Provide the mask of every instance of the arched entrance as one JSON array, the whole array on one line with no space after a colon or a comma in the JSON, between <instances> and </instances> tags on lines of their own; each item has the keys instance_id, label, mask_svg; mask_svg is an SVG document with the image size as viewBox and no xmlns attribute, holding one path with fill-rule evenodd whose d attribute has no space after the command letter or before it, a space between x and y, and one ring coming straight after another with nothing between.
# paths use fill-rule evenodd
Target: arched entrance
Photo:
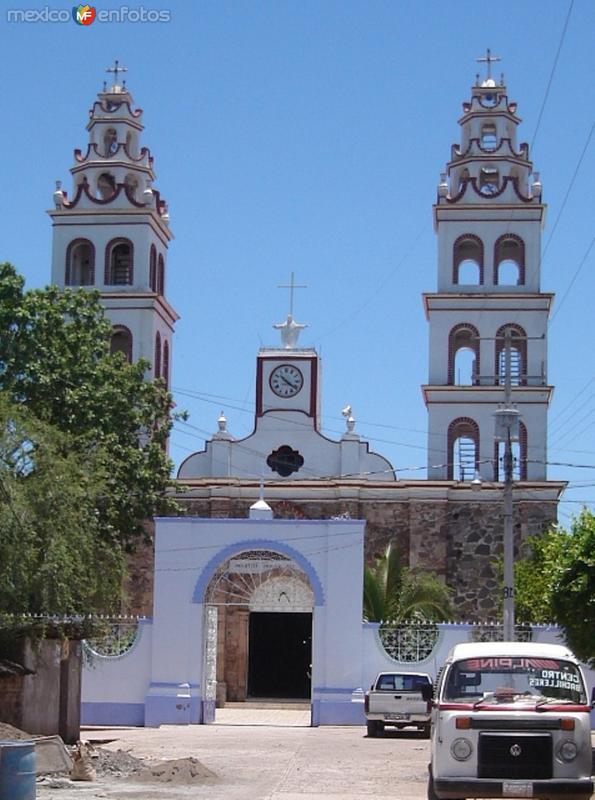
<instances>
[{"instance_id":1,"label":"arched entrance","mask_svg":"<svg viewBox=\"0 0 595 800\"><path fill-rule=\"evenodd\" d=\"M245 549L225 559L212 574L205 591L205 694L213 697L215 686L218 703L267 698L311 700L312 616L315 603L314 592L307 573L293 558L274 549Z\"/></svg>"}]
</instances>

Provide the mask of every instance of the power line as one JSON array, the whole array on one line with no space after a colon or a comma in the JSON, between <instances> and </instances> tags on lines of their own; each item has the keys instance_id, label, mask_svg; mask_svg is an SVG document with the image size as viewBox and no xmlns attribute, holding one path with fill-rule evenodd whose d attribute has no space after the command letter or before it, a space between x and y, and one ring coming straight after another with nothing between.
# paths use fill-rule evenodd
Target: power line
<instances>
[{"instance_id":1,"label":"power line","mask_svg":"<svg viewBox=\"0 0 595 800\"><path fill-rule=\"evenodd\" d=\"M531 151L533 149L540 126L543 114L549 95L553 80L556 70L560 54L564 41L574 4L574 0L571 0L563 28L552 68L541 107L531 143Z\"/></svg>"}]
</instances>

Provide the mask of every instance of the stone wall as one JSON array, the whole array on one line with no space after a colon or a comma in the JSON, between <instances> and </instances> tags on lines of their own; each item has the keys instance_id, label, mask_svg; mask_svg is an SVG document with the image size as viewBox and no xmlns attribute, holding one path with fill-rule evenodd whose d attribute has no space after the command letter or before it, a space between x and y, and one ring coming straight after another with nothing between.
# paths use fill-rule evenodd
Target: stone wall
<instances>
[{"instance_id":1,"label":"stone wall","mask_svg":"<svg viewBox=\"0 0 595 800\"><path fill-rule=\"evenodd\" d=\"M406 499L402 500L369 500L348 501L340 500L308 501L269 501L276 517L322 519L345 515L366 520L365 557L368 564L394 539L398 542L405 560L410 566L431 570L440 575L453 590L454 606L459 620L484 621L497 617L499 606L499 565L502 555L503 527L503 506L501 501L493 502L481 500L427 500ZM518 556L521 544L530 535L543 531L556 520L557 502L521 501L514 502L515 549ZM215 505L212 499L178 498L186 514L208 517L215 507L224 516L238 518L247 516L249 504L244 498L218 498Z\"/></svg>"},{"instance_id":2,"label":"stone wall","mask_svg":"<svg viewBox=\"0 0 595 800\"><path fill-rule=\"evenodd\" d=\"M380 555L390 540L397 540L406 564L436 572L452 588L457 620L484 621L493 619L499 615L500 599L499 565L502 557L503 521L503 507L501 499L485 500L469 492L465 498L459 500L454 491L448 497L428 499L409 497L401 499L322 499L268 500L276 518L326 519L343 516L366 520L365 557L367 563L372 563L375 556ZM514 507L515 546L517 554L528 536L543 531L556 520L557 502L548 498L541 500L535 490L536 500L515 500ZM177 499L183 514L197 517L246 518L252 501L246 497L219 496L203 498L179 495ZM150 615L152 607L152 546L143 546L132 559L132 578L128 585L128 611Z\"/></svg>"}]
</instances>

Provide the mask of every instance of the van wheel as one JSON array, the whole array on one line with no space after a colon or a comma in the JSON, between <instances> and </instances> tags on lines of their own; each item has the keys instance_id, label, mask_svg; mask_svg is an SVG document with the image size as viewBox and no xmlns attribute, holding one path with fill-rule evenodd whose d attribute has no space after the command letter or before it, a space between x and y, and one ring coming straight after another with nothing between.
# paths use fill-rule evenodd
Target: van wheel
<instances>
[{"instance_id":1,"label":"van wheel","mask_svg":"<svg viewBox=\"0 0 595 800\"><path fill-rule=\"evenodd\" d=\"M384 726L382 722L375 720L367 720L367 736L373 738L381 734L384 730Z\"/></svg>"},{"instance_id":2,"label":"van wheel","mask_svg":"<svg viewBox=\"0 0 595 800\"><path fill-rule=\"evenodd\" d=\"M429 772L429 777L427 795L428 800L441 800L436 793L434 787L434 783L430 764L428 768ZM455 800L465 800L465 798L458 798Z\"/></svg>"},{"instance_id":3,"label":"van wheel","mask_svg":"<svg viewBox=\"0 0 595 800\"><path fill-rule=\"evenodd\" d=\"M429 771L429 778L428 783L427 796L428 800L439 800L438 796L436 795L434 787L434 783L431 768L430 766Z\"/></svg>"}]
</instances>

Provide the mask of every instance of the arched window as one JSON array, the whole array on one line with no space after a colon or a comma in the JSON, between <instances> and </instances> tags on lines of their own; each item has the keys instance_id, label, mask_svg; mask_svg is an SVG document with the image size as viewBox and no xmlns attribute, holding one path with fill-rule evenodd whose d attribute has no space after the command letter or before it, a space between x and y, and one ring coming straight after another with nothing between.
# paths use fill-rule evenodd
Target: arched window
<instances>
[{"instance_id":1,"label":"arched window","mask_svg":"<svg viewBox=\"0 0 595 800\"><path fill-rule=\"evenodd\" d=\"M103 139L103 145L104 155L108 157L114 154L118 150L117 133L114 128L109 128L105 133Z\"/></svg>"},{"instance_id":2,"label":"arched window","mask_svg":"<svg viewBox=\"0 0 595 800\"><path fill-rule=\"evenodd\" d=\"M512 442L511 446L513 463L512 466L512 477L514 481L519 481L527 480L527 461L528 443L527 430L522 421L519 421L519 442ZM502 482L505 478L505 466L504 462L505 448L505 442L496 442L494 453L494 480Z\"/></svg>"},{"instance_id":3,"label":"arched window","mask_svg":"<svg viewBox=\"0 0 595 800\"><path fill-rule=\"evenodd\" d=\"M496 241L494 249L494 285L524 285L525 281L525 248L524 241L519 237L513 234L505 234Z\"/></svg>"},{"instance_id":4,"label":"arched window","mask_svg":"<svg viewBox=\"0 0 595 800\"><path fill-rule=\"evenodd\" d=\"M499 170L495 167L490 165L482 167L479 174L479 188L481 193L485 195L492 195L498 193L500 183Z\"/></svg>"},{"instance_id":5,"label":"arched window","mask_svg":"<svg viewBox=\"0 0 595 800\"><path fill-rule=\"evenodd\" d=\"M105 285L131 285L133 282L133 246L129 239L116 239L107 244L106 250Z\"/></svg>"},{"instance_id":6,"label":"arched window","mask_svg":"<svg viewBox=\"0 0 595 800\"><path fill-rule=\"evenodd\" d=\"M106 200L112 197L116 190L116 182L114 176L109 173L102 173L97 180L97 188L98 194L101 199Z\"/></svg>"},{"instance_id":7,"label":"arched window","mask_svg":"<svg viewBox=\"0 0 595 800\"><path fill-rule=\"evenodd\" d=\"M158 259L157 282L157 290L159 294L163 296L165 292L165 275L164 258L162 254L159 254Z\"/></svg>"},{"instance_id":8,"label":"arched window","mask_svg":"<svg viewBox=\"0 0 595 800\"><path fill-rule=\"evenodd\" d=\"M482 127L481 134L481 147L485 150L495 150L497 146L497 141L496 126L493 124L486 124Z\"/></svg>"},{"instance_id":9,"label":"arched window","mask_svg":"<svg viewBox=\"0 0 595 800\"><path fill-rule=\"evenodd\" d=\"M123 353L128 362L132 362L132 345L133 343L131 330L124 326L114 326L110 342L110 352L114 354L119 352Z\"/></svg>"},{"instance_id":10,"label":"arched window","mask_svg":"<svg viewBox=\"0 0 595 800\"><path fill-rule=\"evenodd\" d=\"M150 250L150 262L149 281L150 289L156 293L157 287L157 254L155 245L152 244Z\"/></svg>"},{"instance_id":11,"label":"arched window","mask_svg":"<svg viewBox=\"0 0 595 800\"><path fill-rule=\"evenodd\" d=\"M131 157L136 158L138 154L138 143L137 136L132 131L128 131L126 135L126 146L125 144L127 154Z\"/></svg>"},{"instance_id":12,"label":"arched window","mask_svg":"<svg viewBox=\"0 0 595 800\"><path fill-rule=\"evenodd\" d=\"M452 385L470 385L477 384L479 379L479 362L480 356L479 345L480 341L479 332L472 324L462 323L453 328L449 335L448 368L448 383Z\"/></svg>"},{"instance_id":13,"label":"arched window","mask_svg":"<svg viewBox=\"0 0 595 800\"><path fill-rule=\"evenodd\" d=\"M169 344L166 339L163 344L163 349L162 370L161 377L163 378L166 388L169 388L169 348Z\"/></svg>"},{"instance_id":14,"label":"arched window","mask_svg":"<svg viewBox=\"0 0 595 800\"><path fill-rule=\"evenodd\" d=\"M154 379L161 377L161 337L159 332L157 332L155 342L154 369Z\"/></svg>"},{"instance_id":15,"label":"arched window","mask_svg":"<svg viewBox=\"0 0 595 800\"><path fill-rule=\"evenodd\" d=\"M461 172L459 177L458 186L458 191L461 191L466 183L467 183L470 177L469 170L465 167Z\"/></svg>"},{"instance_id":16,"label":"arched window","mask_svg":"<svg viewBox=\"0 0 595 800\"><path fill-rule=\"evenodd\" d=\"M95 278L95 249L93 245L89 240L83 239L76 239L69 244L66 257L65 282L66 286L90 286L94 284Z\"/></svg>"},{"instance_id":17,"label":"arched window","mask_svg":"<svg viewBox=\"0 0 595 800\"><path fill-rule=\"evenodd\" d=\"M453 246L453 284L468 285L479 285L483 284L484 272L484 258L483 243L480 238L472 234L465 234L458 237Z\"/></svg>"},{"instance_id":18,"label":"arched window","mask_svg":"<svg viewBox=\"0 0 595 800\"><path fill-rule=\"evenodd\" d=\"M527 355L527 339L525 331L521 326L514 324L500 326L496 334L496 344L495 348L496 358L495 371L498 384L504 385L506 377L506 360L505 337L506 330L509 329L511 334L510 359L510 373L512 386L526 385Z\"/></svg>"},{"instance_id":19,"label":"arched window","mask_svg":"<svg viewBox=\"0 0 595 800\"><path fill-rule=\"evenodd\" d=\"M472 481L479 466L479 428L476 422L470 418L462 417L453 420L449 426L447 435L448 459L447 475L449 480Z\"/></svg>"},{"instance_id":20,"label":"arched window","mask_svg":"<svg viewBox=\"0 0 595 800\"><path fill-rule=\"evenodd\" d=\"M138 177L130 173L125 176L125 186L128 196L134 200L138 200L138 192L139 184Z\"/></svg>"}]
</instances>

